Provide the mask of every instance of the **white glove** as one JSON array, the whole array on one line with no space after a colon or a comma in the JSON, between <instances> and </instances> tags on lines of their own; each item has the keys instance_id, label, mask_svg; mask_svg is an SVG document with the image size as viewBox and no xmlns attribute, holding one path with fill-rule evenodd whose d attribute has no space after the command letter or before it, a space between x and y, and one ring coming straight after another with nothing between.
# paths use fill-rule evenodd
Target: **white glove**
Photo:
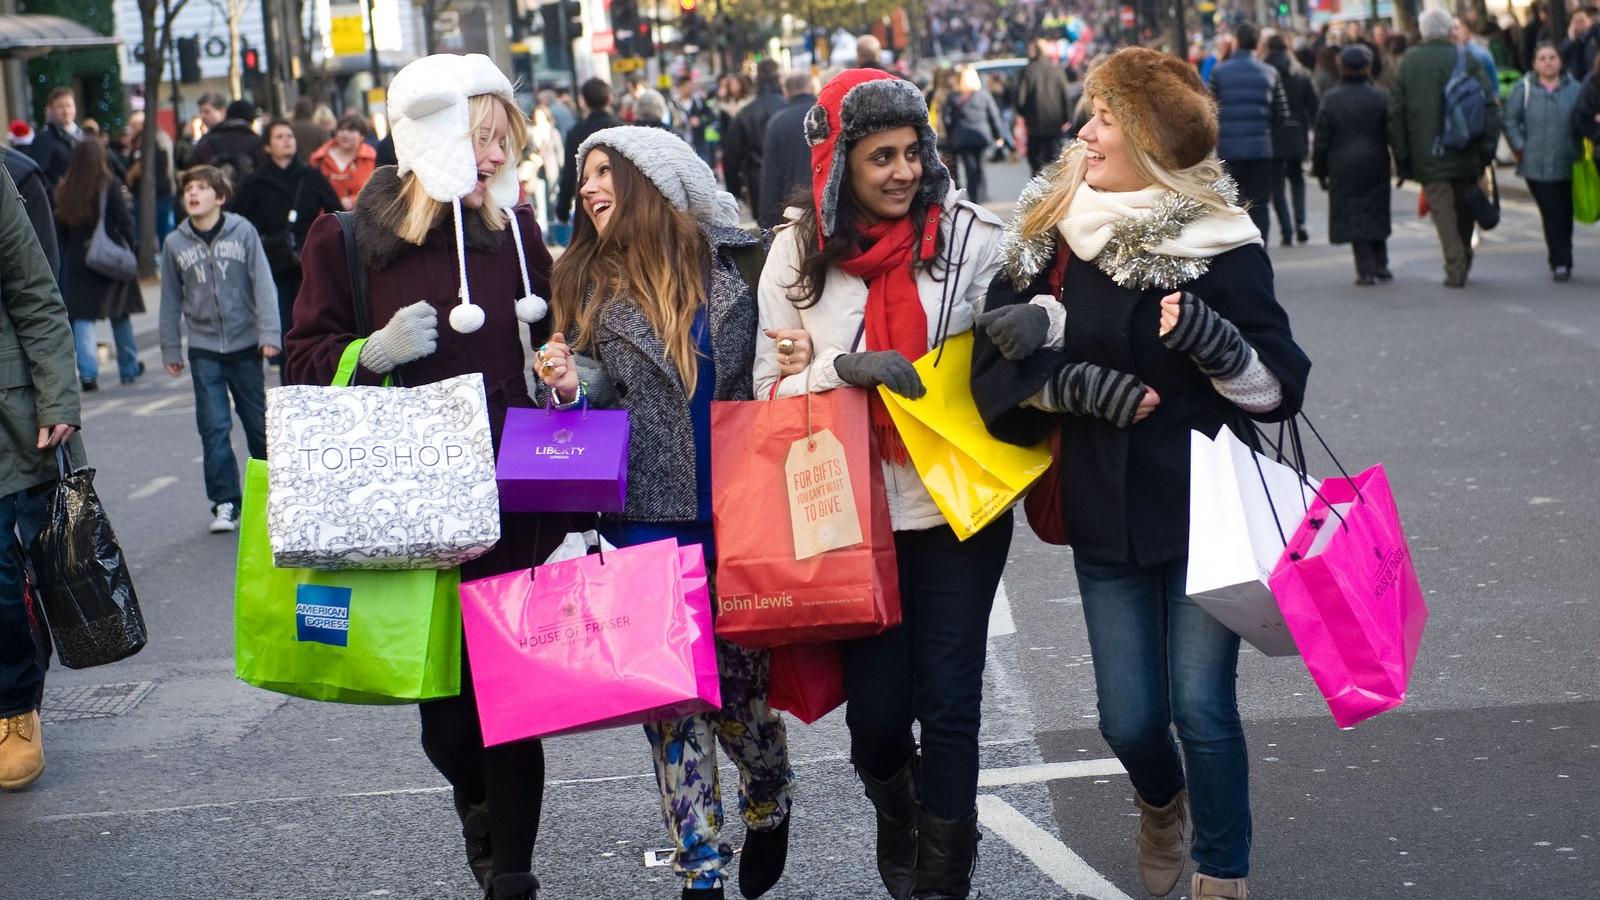
<instances>
[{"instance_id":1,"label":"white glove","mask_svg":"<svg viewBox=\"0 0 1600 900\"><path fill-rule=\"evenodd\" d=\"M362 366L377 374L386 374L398 367L436 352L438 337L438 312L426 301L419 301L397 311L387 324L373 333L362 348L359 359Z\"/></svg>"}]
</instances>

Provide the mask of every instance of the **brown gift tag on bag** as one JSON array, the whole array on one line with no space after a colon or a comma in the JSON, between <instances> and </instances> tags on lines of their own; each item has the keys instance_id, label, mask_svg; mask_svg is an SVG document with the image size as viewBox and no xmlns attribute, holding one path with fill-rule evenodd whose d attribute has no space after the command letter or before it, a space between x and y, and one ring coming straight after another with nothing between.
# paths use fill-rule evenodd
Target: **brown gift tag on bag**
<instances>
[{"instance_id":1,"label":"brown gift tag on bag","mask_svg":"<svg viewBox=\"0 0 1600 900\"><path fill-rule=\"evenodd\" d=\"M795 559L800 560L864 542L844 447L830 430L824 429L792 443L785 465L785 474L795 549Z\"/></svg>"}]
</instances>

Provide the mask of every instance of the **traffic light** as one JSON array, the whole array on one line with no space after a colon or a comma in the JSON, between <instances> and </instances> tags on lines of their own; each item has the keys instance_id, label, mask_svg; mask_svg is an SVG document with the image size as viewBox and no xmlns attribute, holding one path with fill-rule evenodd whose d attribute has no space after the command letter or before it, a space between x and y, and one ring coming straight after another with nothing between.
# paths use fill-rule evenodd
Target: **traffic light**
<instances>
[{"instance_id":1,"label":"traffic light","mask_svg":"<svg viewBox=\"0 0 1600 900\"><path fill-rule=\"evenodd\" d=\"M1286 2L1280 2L1277 7L1277 13L1280 18L1287 18L1290 14L1290 4Z\"/></svg>"},{"instance_id":2,"label":"traffic light","mask_svg":"<svg viewBox=\"0 0 1600 900\"><path fill-rule=\"evenodd\" d=\"M196 36L178 37L175 41L180 83L187 84L199 83L202 79L200 66L200 54L201 50L199 38Z\"/></svg>"},{"instance_id":3,"label":"traffic light","mask_svg":"<svg viewBox=\"0 0 1600 900\"><path fill-rule=\"evenodd\" d=\"M246 72L256 72L260 71L260 56L259 52L256 48L245 46L241 51L241 63L242 69Z\"/></svg>"}]
</instances>

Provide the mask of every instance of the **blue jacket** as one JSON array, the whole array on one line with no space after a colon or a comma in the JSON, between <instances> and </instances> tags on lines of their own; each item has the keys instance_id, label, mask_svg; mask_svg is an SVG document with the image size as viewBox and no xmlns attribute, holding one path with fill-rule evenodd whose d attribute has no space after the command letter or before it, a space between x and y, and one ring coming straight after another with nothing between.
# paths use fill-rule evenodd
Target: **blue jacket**
<instances>
[{"instance_id":1,"label":"blue jacket","mask_svg":"<svg viewBox=\"0 0 1600 900\"><path fill-rule=\"evenodd\" d=\"M1269 160L1274 158L1273 134L1277 126L1289 118L1287 94L1276 70L1245 52L1214 66L1209 79L1211 89L1218 101L1219 119L1218 156L1224 160Z\"/></svg>"},{"instance_id":2,"label":"blue jacket","mask_svg":"<svg viewBox=\"0 0 1600 900\"><path fill-rule=\"evenodd\" d=\"M1571 180L1573 162L1579 157L1580 145L1572 124L1573 112L1577 105L1580 93L1580 85L1564 72L1557 90L1549 91L1540 84L1536 73L1530 73L1512 88L1507 98L1504 131L1511 148L1522 156L1515 171L1529 181L1562 182Z\"/></svg>"}]
</instances>

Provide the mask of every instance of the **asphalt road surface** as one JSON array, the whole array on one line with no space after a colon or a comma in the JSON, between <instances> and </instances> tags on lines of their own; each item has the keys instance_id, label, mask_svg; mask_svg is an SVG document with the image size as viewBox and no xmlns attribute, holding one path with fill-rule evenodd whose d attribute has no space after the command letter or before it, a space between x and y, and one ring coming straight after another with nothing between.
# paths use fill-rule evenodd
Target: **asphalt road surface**
<instances>
[{"instance_id":1,"label":"asphalt road surface","mask_svg":"<svg viewBox=\"0 0 1600 900\"><path fill-rule=\"evenodd\" d=\"M1314 365L1307 408L1349 469L1383 462L1394 485L1432 614L1406 706L1350 730L1337 729L1300 661L1244 654L1238 684L1250 747L1255 833L1253 898L1589 898L1600 896L1600 676L1595 514L1600 507L1600 230L1580 227L1575 281L1550 282L1532 203L1508 198L1503 225L1483 237L1470 287L1449 292L1430 223L1414 217L1415 192L1397 191L1392 286L1355 288L1349 250L1326 245L1325 204L1312 188L1312 245L1273 249L1279 294ZM232 653L233 537L209 535L189 380L161 373L152 340L148 375L134 387L109 386L85 399L85 430L101 493L120 530L153 636L145 652L112 668L51 672L44 715L49 772L28 792L0 796L0 898L440 898L473 896L447 788L419 751L416 710L319 704L277 696L234 680ZM1129 783L1097 733L1092 674L1069 552L1040 544L1021 526L991 628L983 738L981 897L1000 900L1143 898L1131 854L1136 815ZM647 851L666 845L643 734L631 728L548 741L550 783L535 867L549 898L676 898L670 870L645 865ZM848 765L841 713L790 731L799 782L790 865L774 899L878 897L869 808ZM1023 172L1013 165L991 171L994 194L1014 198Z\"/></svg>"}]
</instances>

